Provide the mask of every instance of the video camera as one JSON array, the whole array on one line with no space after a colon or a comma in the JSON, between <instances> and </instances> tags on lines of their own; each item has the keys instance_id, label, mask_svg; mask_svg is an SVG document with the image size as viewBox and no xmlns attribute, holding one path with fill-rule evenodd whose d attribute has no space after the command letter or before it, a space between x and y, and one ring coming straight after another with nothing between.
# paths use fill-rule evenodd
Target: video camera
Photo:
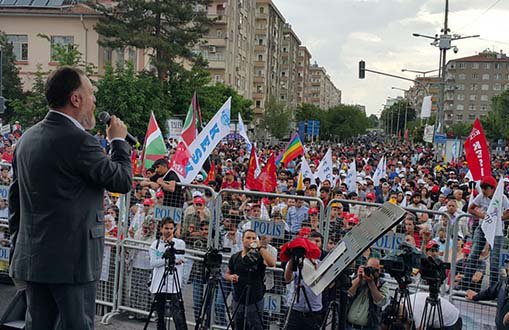
<instances>
[{"instance_id":1,"label":"video camera","mask_svg":"<svg viewBox=\"0 0 509 330\"><path fill-rule=\"evenodd\" d=\"M420 260L422 256L422 253L414 247L405 242L402 242L399 248L401 250L394 253L389 254L381 260L381 264L386 272L398 281L398 284L407 284L411 283L411 278L412 268L420 268Z\"/></svg>"},{"instance_id":2,"label":"video camera","mask_svg":"<svg viewBox=\"0 0 509 330\"><path fill-rule=\"evenodd\" d=\"M421 276L424 281L429 285L430 292L434 292L438 293L438 289L443 282L446 278L446 270L450 269L450 263L446 263L437 258L428 257L426 258L421 258L420 263L421 261L420 270Z\"/></svg>"},{"instance_id":3,"label":"video camera","mask_svg":"<svg viewBox=\"0 0 509 330\"><path fill-rule=\"evenodd\" d=\"M231 252L231 248L225 248L219 249L210 247L205 254L203 258L204 260L204 264L206 268L209 272L214 272L219 271L222 263L222 256L220 252Z\"/></svg>"},{"instance_id":4,"label":"video camera","mask_svg":"<svg viewBox=\"0 0 509 330\"><path fill-rule=\"evenodd\" d=\"M171 241L169 242L165 242L165 245L166 249L162 256L163 259L166 259L169 265L175 265L176 257L177 253L181 255L185 254L185 250L181 250L175 249L174 244L175 246L175 242Z\"/></svg>"}]
</instances>

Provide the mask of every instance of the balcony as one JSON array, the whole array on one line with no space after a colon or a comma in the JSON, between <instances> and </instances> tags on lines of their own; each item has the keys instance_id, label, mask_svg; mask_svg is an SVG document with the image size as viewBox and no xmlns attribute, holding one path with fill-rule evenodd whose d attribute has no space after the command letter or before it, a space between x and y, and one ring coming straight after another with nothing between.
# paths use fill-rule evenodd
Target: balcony
<instances>
[{"instance_id":1,"label":"balcony","mask_svg":"<svg viewBox=\"0 0 509 330\"><path fill-rule=\"evenodd\" d=\"M205 38L207 41L207 45L210 46L222 47L226 47L226 39L224 38L220 38L209 36L205 37Z\"/></svg>"},{"instance_id":2,"label":"balcony","mask_svg":"<svg viewBox=\"0 0 509 330\"><path fill-rule=\"evenodd\" d=\"M255 33L258 37L258 35L263 35L264 37L267 33L267 30L265 29L255 29Z\"/></svg>"},{"instance_id":3,"label":"balcony","mask_svg":"<svg viewBox=\"0 0 509 330\"><path fill-rule=\"evenodd\" d=\"M262 108L255 108L254 110L254 114L257 115L263 115L264 113L264 109Z\"/></svg>"},{"instance_id":4,"label":"balcony","mask_svg":"<svg viewBox=\"0 0 509 330\"><path fill-rule=\"evenodd\" d=\"M227 24L227 18L228 18L225 14L221 14L219 13L217 14L209 14L207 15L209 19L213 20L215 24Z\"/></svg>"},{"instance_id":5,"label":"balcony","mask_svg":"<svg viewBox=\"0 0 509 330\"><path fill-rule=\"evenodd\" d=\"M264 94L262 93L253 93L253 99L258 100L262 100L264 98Z\"/></svg>"},{"instance_id":6,"label":"balcony","mask_svg":"<svg viewBox=\"0 0 509 330\"><path fill-rule=\"evenodd\" d=\"M266 46L264 45L255 45L254 49L256 53L257 52L265 52L266 50Z\"/></svg>"},{"instance_id":7,"label":"balcony","mask_svg":"<svg viewBox=\"0 0 509 330\"><path fill-rule=\"evenodd\" d=\"M255 76L254 79L254 83L263 83L265 82L265 78L262 76Z\"/></svg>"},{"instance_id":8,"label":"balcony","mask_svg":"<svg viewBox=\"0 0 509 330\"><path fill-rule=\"evenodd\" d=\"M264 62L266 61L254 61L254 67L257 68L265 68L266 63Z\"/></svg>"},{"instance_id":9,"label":"balcony","mask_svg":"<svg viewBox=\"0 0 509 330\"><path fill-rule=\"evenodd\" d=\"M209 56L208 63L208 68L211 69L225 69L225 62L223 61L211 60Z\"/></svg>"}]
</instances>

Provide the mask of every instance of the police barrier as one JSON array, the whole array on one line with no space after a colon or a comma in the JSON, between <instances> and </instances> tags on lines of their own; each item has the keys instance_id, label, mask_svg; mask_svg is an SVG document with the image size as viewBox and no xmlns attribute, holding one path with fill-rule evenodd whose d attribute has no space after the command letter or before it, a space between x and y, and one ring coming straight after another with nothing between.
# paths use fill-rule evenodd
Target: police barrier
<instances>
[{"instance_id":1,"label":"police barrier","mask_svg":"<svg viewBox=\"0 0 509 330\"><path fill-rule=\"evenodd\" d=\"M9 273L8 270L9 265L10 247L10 238L8 224L8 219L0 219L0 281L4 281L8 282Z\"/></svg>"}]
</instances>

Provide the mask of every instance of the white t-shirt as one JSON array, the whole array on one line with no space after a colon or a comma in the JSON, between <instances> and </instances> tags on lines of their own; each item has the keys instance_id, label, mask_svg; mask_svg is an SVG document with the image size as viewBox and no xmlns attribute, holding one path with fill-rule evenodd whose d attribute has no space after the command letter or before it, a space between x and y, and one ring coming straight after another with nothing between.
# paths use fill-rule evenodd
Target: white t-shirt
<instances>
[{"instance_id":1,"label":"white t-shirt","mask_svg":"<svg viewBox=\"0 0 509 330\"><path fill-rule=\"evenodd\" d=\"M157 293L160 284L165 270L165 260L162 256L166 250L166 246L163 240L156 240L151 244L149 252L150 252L150 266L153 268L152 277L150 288L151 293ZM174 275L168 274L165 285L164 284L161 292L168 293L177 293L177 291L174 279ZM180 254L176 254L176 266L180 287L182 287L183 279L183 263L177 264L181 261L185 261L184 255ZM174 246L175 250L185 250L185 243L182 239L173 238Z\"/></svg>"},{"instance_id":2,"label":"white t-shirt","mask_svg":"<svg viewBox=\"0 0 509 330\"><path fill-rule=\"evenodd\" d=\"M472 202L475 205L479 207L485 212L488 210L489 205L491 201L491 198L488 198L481 193L476 196ZM505 195L503 195L502 202L502 210L509 208L509 201Z\"/></svg>"},{"instance_id":3,"label":"white t-shirt","mask_svg":"<svg viewBox=\"0 0 509 330\"><path fill-rule=\"evenodd\" d=\"M429 293L420 292L415 294L410 295L410 300L412 305L413 311L413 316L416 328L418 328L420 325L424 310L425 303ZM443 315L444 325L446 327L452 326L458 321L460 314L459 310L452 304L447 300L439 297L439 302L440 300ZM432 315L430 319L434 319L433 328L440 329L439 317L437 311L434 318Z\"/></svg>"}]
</instances>

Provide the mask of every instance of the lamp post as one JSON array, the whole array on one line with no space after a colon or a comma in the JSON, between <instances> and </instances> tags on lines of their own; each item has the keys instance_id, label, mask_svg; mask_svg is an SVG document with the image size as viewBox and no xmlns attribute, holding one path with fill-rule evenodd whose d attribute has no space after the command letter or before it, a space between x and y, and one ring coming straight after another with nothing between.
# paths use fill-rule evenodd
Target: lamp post
<instances>
[{"instance_id":1,"label":"lamp post","mask_svg":"<svg viewBox=\"0 0 509 330\"><path fill-rule=\"evenodd\" d=\"M400 71L405 72L410 72L419 74L423 74L422 75L424 79L426 76L426 74L438 71L440 70L438 69L423 71L419 70L405 69L404 68Z\"/></svg>"},{"instance_id":2,"label":"lamp post","mask_svg":"<svg viewBox=\"0 0 509 330\"><path fill-rule=\"evenodd\" d=\"M405 133L407 126L407 121L408 109L408 105L406 101L405 103L405 113L404 126L403 130ZM404 92L406 93L410 91L401 88L395 87L391 87L391 89L395 90L399 90ZM409 101L408 98L407 100ZM399 114L398 117L399 119ZM399 125L399 122L398 123Z\"/></svg>"}]
</instances>

